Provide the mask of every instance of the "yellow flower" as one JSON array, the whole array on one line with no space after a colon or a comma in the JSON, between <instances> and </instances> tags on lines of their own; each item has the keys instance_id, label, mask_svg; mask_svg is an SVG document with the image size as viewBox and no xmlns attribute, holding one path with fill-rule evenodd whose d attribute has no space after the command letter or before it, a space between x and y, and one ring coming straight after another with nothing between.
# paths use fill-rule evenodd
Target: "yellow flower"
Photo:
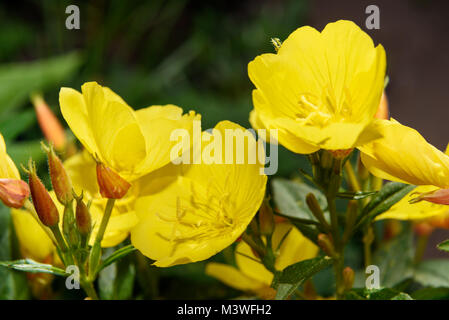
<instances>
[{"instance_id":1,"label":"yellow flower","mask_svg":"<svg viewBox=\"0 0 449 320\"><path fill-rule=\"evenodd\" d=\"M219 252L231 244L240 236L254 216L261 205L265 192L267 177L259 172L263 165L245 162L241 164L221 164L215 163L207 164L206 163L189 165L184 164L167 166L152 179L153 194L138 199L136 203L136 212L140 222L131 230L131 239L134 246L149 258L156 260L155 266L164 267L204 260ZM223 121L216 126L212 133L203 132L203 147L201 152L211 151L209 147L215 145L220 149L214 150L214 154L223 149L222 157L229 148L225 148L225 129L233 129L237 137L245 137L245 130L238 125L228 121ZM255 152L255 138L250 134L251 143L248 152ZM169 185L158 190L158 186L165 184L170 181Z\"/></svg>"},{"instance_id":2,"label":"yellow flower","mask_svg":"<svg viewBox=\"0 0 449 320\"><path fill-rule=\"evenodd\" d=\"M14 163L7 153L6 150L6 145L3 137L0 133L0 179L20 179L20 175L18 170Z\"/></svg>"},{"instance_id":3,"label":"yellow flower","mask_svg":"<svg viewBox=\"0 0 449 320\"><path fill-rule=\"evenodd\" d=\"M390 121L386 120L378 120L378 129L384 137L360 147L362 161L366 168L374 175L383 179L401 182L416 185L429 185L438 188L444 189L449 187L449 155L442 152L430 144L415 130L409 127L402 125L394 119Z\"/></svg>"},{"instance_id":4,"label":"yellow flower","mask_svg":"<svg viewBox=\"0 0 449 320\"><path fill-rule=\"evenodd\" d=\"M375 48L371 38L351 21L341 20L327 25L321 33L315 29L307 26L297 29L282 44L276 54L262 54L248 64L248 74L256 88L253 92L254 109L250 115L250 122L254 128L278 129L278 139L281 144L295 153L307 154L323 149L331 150L350 149L380 137L372 123L383 92L386 64L385 50L380 44Z\"/></svg>"},{"instance_id":5,"label":"yellow flower","mask_svg":"<svg viewBox=\"0 0 449 320\"><path fill-rule=\"evenodd\" d=\"M177 142L170 142L170 135L173 130L179 128L191 130L193 120L200 117L193 112L182 116L182 109L174 105L154 106L135 111L120 97L107 87L103 87L94 82L88 82L81 87L82 93L70 88L61 88L59 99L62 114L73 132L88 151L100 161L128 180L133 180L165 165L170 162L170 150Z\"/></svg>"},{"instance_id":6,"label":"yellow flower","mask_svg":"<svg viewBox=\"0 0 449 320\"><path fill-rule=\"evenodd\" d=\"M107 200L101 197L96 178L96 163L92 157L85 151L71 157L65 161L64 165L68 174L72 181L73 187L77 195L83 192L85 200L92 200L92 204L90 210L92 221L93 229L90 241L92 245L100 226ZM138 179L133 185L128 193L124 198L116 200L102 243L102 247L111 247L117 245L127 238L131 229L138 222L137 217L134 211L134 205L139 188ZM59 210L63 210L58 201L56 204Z\"/></svg>"},{"instance_id":7,"label":"yellow flower","mask_svg":"<svg viewBox=\"0 0 449 320\"><path fill-rule=\"evenodd\" d=\"M12 209L11 212L13 223L18 240L22 256L26 258L30 258L36 261L51 263L56 256L56 249L52 241L33 216L28 211L16 209Z\"/></svg>"},{"instance_id":8,"label":"yellow flower","mask_svg":"<svg viewBox=\"0 0 449 320\"><path fill-rule=\"evenodd\" d=\"M385 120L379 122L379 129L384 137L361 147L360 146L362 162L372 174L384 179L417 185L419 186L376 219L418 220L445 214L449 209L446 205L433 203L427 197L438 191L445 190L449 187L449 148L443 153L430 144L415 130L403 125L393 119L389 121ZM428 200L413 204L412 196L416 194L420 194L419 199Z\"/></svg>"},{"instance_id":9,"label":"yellow flower","mask_svg":"<svg viewBox=\"0 0 449 320\"><path fill-rule=\"evenodd\" d=\"M236 248L236 260L237 268L229 265L218 263L208 263L206 267L206 273L218 279L224 283L236 289L255 293L264 298L269 298L273 291L270 287L274 275L264 267L261 262L254 261L259 260L253 253L250 247L244 242L240 242ZM284 222L276 225L273 235L273 250L277 249L281 240L288 231L289 233L279 248L276 259L275 268L280 271L284 269L288 266L301 261L315 257L319 250L318 247L305 237L294 227L290 223Z\"/></svg>"}]
</instances>

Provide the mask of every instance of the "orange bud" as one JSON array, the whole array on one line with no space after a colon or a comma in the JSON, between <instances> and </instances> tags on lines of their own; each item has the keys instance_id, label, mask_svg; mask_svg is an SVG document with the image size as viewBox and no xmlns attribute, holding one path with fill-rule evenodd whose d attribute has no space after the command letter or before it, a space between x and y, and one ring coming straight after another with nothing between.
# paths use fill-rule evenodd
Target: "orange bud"
<instances>
[{"instance_id":1,"label":"orange bud","mask_svg":"<svg viewBox=\"0 0 449 320\"><path fill-rule=\"evenodd\" d=\"M259 222L260 230L261 234L266 236L271 235L274 231L274 217L272 209L268 202L268 200L264 200L262 205L259 211Z\"/></svg>"},{"instance_id":2,"label":"orange bud","mask_svg":"<svg viewBox=\"0 0 449 320\"><path fill-rule=\"evenodd\" d=\"M419 222L421 223L417 223L414 227L414 231L417 235L422 236L427 236L431 234L434 231L435 227L431 226L429 223L425 222Z\"/></svg>"},{"instance_id":3,"label":"orange bud","mask_svg":"<svg viewBox=\"0 0 449 320\"><path fill-rule=\"evenodd\" d=\"M339 159L343 159L347 157L353 150L354 149L341 149L337 150L330 150L328 151L332 154L334 158Z\"/></svg>"},{"instance_id":4,"label":"orange bud","mask_svg":"<svg viewBox=\"0 0 449 320\"><path fill-rule=\"evenodd\" d=\"M336 255L333 243L332 242L328 235L322 233L320 234L319 234L317 238L317 242L319 246L327 255L331 257L335 257Z\"/></svg>"},{"instance_id":5,"label":"orange bud","mask_svg":"<svg viewBox=\"0 0 449 320\"><path fill-rule=\"evenodd\" d=\"M5 205L9 207L18 209L22 207L25 201L28 197L30 193L29 188L25 181L14 179L0 179L0 199Z\"/></svg>"},{"instance_id":6,"label":"orange bud","mask_svg":"<svg viewBox=\"0 0 449 320\"><path fill-rule=\"evenodd\" d=\"M355 275L354 271L350 267L346 267L343 271L343 280L344 286L346 290L350 290L352 288L354 281Z\"/></svg>"},{"instance_id":7,"label":"orange bud","mask_svg":"<svg viewBox=\"0 0 449 320\"><path fill-rule=\"evenodd\" d=\"M76 198L76 223L80 234L84 235L88 235L91 231L92 224L91 223L91 217L88 209L84 202L82 200L82 194L80 198Z\"/></svg>"},{"instance_id":8,"label":"orange bud","mask_svg":"<svg viewBox=\"0 0 449 320\"><path fill-rule=\"evenodd\" d=\"M410 203L414 203L422 201L426 201L437 204L445 205L449 205L449 189L438 189L433 191L422 193L418 193L417 197L410 200L409 201Z\"/></svg>"},{"instance_id":9,"label":"orange bud","mask_svg":"<svg viewBox=\"0 0 449 320\"><path fill-rule=\"evenodd\" d=\"M59 120L54 114L46 103L41 95L36 94L31 97L32 102L34 106L38 121L40 127L46 139L54 145L57 150L63 150L66 145L66 135L64 129Z\"/></svg>"},{"instance_id":10,"label":"orange bud","mask_svg":"<svg viewBox=\"0 0 449 320\"><path fill-rule=\"evenodd\" d=\"M97 180L102 197L110 199L119 199L123 198L131 186L131 184L124 179L110 168L101 163L97 163L96 170L97 176Z\"/></svg>"},{"instance_id":11,"label":"orange bud","mask_svg":"<svg viewBox=\"0 0 449 320\"><path fill-rule=\"evenodd\" d=\"M44 146L44 148L47 152L50 175L51 180L54 191L58 200L61 204L66 205L73 200L72 189L72 184L70 179L59 157L57 156L52 147L48 148Z\"/></svg>"},{"instance_id":12,"label":"orange bud","mask_svg":"<svg viewBox=\"0 0 449 320\"><path fill-rule=\"evenodd\" d=\"M377 111L375 115L375 118L379 119L383 119L388 120L389 118L389 106L387 97L384 91L381 98L380 104Z\"/></svg>"},{"instance_id":13,"label":"orange bud","mask_svg":"<svg viewBox=\"0 0 449 320\"><path fill-rule=\"evenodd\" d=\"M29 176L29 185L32 199L34 207L41 221L44 225L48 227L52 227L57 225L59 221L59 214L57 209L54 203L45 187L37 175L34 165L30 161Z\"/></svg>"}]
</instances>

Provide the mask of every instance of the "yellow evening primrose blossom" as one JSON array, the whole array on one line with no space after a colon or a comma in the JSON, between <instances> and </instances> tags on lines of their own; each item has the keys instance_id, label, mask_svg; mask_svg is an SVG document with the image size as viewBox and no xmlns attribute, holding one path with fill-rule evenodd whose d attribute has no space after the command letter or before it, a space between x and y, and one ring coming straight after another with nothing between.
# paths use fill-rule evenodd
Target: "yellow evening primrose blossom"
<instances>
[{"instance_id":1,"label":"yellow evening primrose blossom","mask_svg":"<svg viewBox=\"0 0 449 320\"><path fill-rule=\"evenodd\" d=\"M211 133L203 132L201 154L215 156L216 162L203 160L201 164L184 164L167 166L165 174L151 180L155 193L138 198L135 207L139 222L131 232L131 243L146 256L154 260L156 266L165 267L204 260L219 252L230 245L242 234L262 203L265 193L267 178L260 170L264 166L256 161L252 165L248 158L248 154L256 154L256 143L253 136L240 126L228 121L221 121ZM246 139L248 148L244 150L234 144L234 157L236 149L246 152L243 163L238 164L235 158L232 164L225 164L225 157L233 148L225 148L225 135L228 128L236 137ZM166 184L169 179L173 181L167 186L157 190L156 185Z\"/></svg>"},{"instance_id":2,"label":"yellow evening primrose blossom","mask_svg":"<svg viewBox=\"0 0 449 320\"><path fill-rule=\"evenodd\" d=\"M78 195L83 193L85 202L92 200L90 211L93 228L90 240L92 245L98 231L104 212L107 200L101 197L96 178L96 162L86 150L71 157L64 162L64 166L72 182L74 190ZM127 238L132 227L138 222L137 217L134 211L134 204L138 194L139 187L138 178L124 198L116 200L114 207L101 244L104 247L111 247L117 245ZM57 200L55 203L59 210L64 210Z\"/></svg>"},{"instance_id":3,"label":"yellow evening primrose blossom","mask_svg":"<svg viewBox=\"0 0 449 320\"><path fill-rule=\"evenodd\" d=\"M254 293L263 298L274 298L275 291L270 287L273 279L273 274L265 268L261 262L257 262L258 258L254 254L250 247L244 242L240 242L236 248L236 260L237 268L226 264L212 262L207 264L206 269L206 274L216 278L229 286L242 291ZM297 229L287 222L277 223L273 235L272 243L276 256L275 268L280 271L284 269L288 266L301 261L315 257L319 251L318 247L300 233ZM278 246L288 231L289 233L280 246Z\"/></svg>"},{"instance_id":4,"label":"yellow evening primrose blossom","mask_svg":"<svg viewBox=\"0 0 449 320\"><path fill-rule=\"evenodd\" d=\"M14 163L7 153L6 150L6 145L3 137L0 133L0 179L20 179L20 175L18 170Z\"/></svg>"},{"instance_id":5,"label":"yellow evening primrose blossom","mask_svg":"<svg viewBox=\"0 0 449 320\"><path fill-rule=\"evenodd\" d=\"M173 130L180 128L190 130L195 119L199 120L200 116L193 112L183 115L183 110L175 105L157 106L152 106L135 111L120 97L107 87L103 87L95 82L88 82L81 86L81 93L71 88L61 88L59 99L62 114L72 131L88 151L101 162L116 172L125 179L133 180L165 165L170 162L170 151L177 141L170 141L170 136Z\"/></svg>"},{"instance_id":6,"label":"yellow evening primrose blossom","mask_svg":"<svg viewBox=\"0 0 449 320\"><path fill-rule=\"evenodd\" d=\"M385 49L379 44L376 48L371 38L351 21L341 20L327 25L322 32L308 26L302 27L293 32L280 46L276 54L262 54L248 64L248 74L256 88L253 92L254 109L250 115L250 122L254 128L278 129L278 142L291 151L302 154L309 154L321 149L333 150L350 149L380 137L372 123L383 92L386 66Z\"/></svg>"}]
</instances>

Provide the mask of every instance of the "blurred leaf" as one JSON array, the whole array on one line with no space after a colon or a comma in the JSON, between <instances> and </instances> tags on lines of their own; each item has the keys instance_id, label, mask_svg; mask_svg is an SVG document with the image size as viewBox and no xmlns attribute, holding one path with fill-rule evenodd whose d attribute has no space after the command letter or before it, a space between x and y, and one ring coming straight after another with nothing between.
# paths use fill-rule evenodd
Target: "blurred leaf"
<instances>
[{"instance_id":1,"label":"blurred leaf","mask_svg":"<svg viewBox=\"0 0 449 320\"><path fill-rule=\"evenodd\" d=\"M349 291L345 293L346 299L351 300L414 300L406 293L402 292L389 288L375 289L357 288Z\"/></svg>"},{"instance_id":2,"label":"blurred leaf","mask_svg":"<svg viewBox=\"0 0 449 320\"><path fill-rule=\"evenodd\" d=\"M15 112L11 113L6 116L0 120L0 131L7 142L15 138L21 133L30 127L36 120L36 118L34 110L27 110L29 111Z\"/></svg>"},{"instance_id":3,"label":"blurred leaf","mask_svg":"<svg viewBox=\"0 0 449 320\"><path fill-rule=\"evenodd\" d=\"M327 207L326 197L318 190L302 182L292 181L282 178L276 178L272 180L273 199L278 210L282 215L294 218L305 219L316 221L318 220L316 219L306 204L306 197L308 193L313 193L318 201L322 209Z\"/></svg>"},{"instance_id":4,"label":"blurred leaf","mask_svg":"<svg viewBox=\"0 0 449 320\"><path fill-rule=\"evenodd\" d=\"M4 267L0 267L0 300L7 299L27 299L29 296L29 291L25 274L14 271ZM6 208L0 201L0 260L9 260L14 258L13 255L12 249L14 241L13 236L13 230L10 212L9 208Z\"/></svg>"},{"instance_id":5,"label":"blurred leaf","mask_svg":"<svg viewBox=\"0 0 449 320\"><path fill-rule=\"evenodd\" d=\"M443 259L436 260L429 260L421 262L415 269L415 280L424 286L437 287L449 287L449 260Z\"/></svg>"},{"instance_id":6,"label":"blurred leaf","mask_svg":"<svg viewBox=\"0 0 449 320\"><path fill-rule=\"evenodd\" d=\"M127 246L121 248L117 250L113 253L100 264L98 272L99 271L100 271L111 264L122 258L126 256L130 253L135 251L137 249L131 245L127 245Z\"/></svg>"},{"instance_id":7,"label":"blurred leaf","mask_svg":"<svg viewBox=\"0 0 449 320\"><path fill-rule=\"evenodd\" d=\"M411 294L412 298L418 300L449 300L449 288L440 288L436 287L438 288L425 288L415 291Z\"/></svg>"},{"instance_id":8,"label":"blurred leaf","mask_svg":"<svg viewBox=\"0 0 449 320\"><path fill-rule=\"evenodd\" d=\"M46 158L45 153L42 151L40 141L42 140L35 140L33 141L29 141L19 142L12 144L8 146L8 153L11 157L17 166L20 167L20 164L26 164L31 157L35 162L40 162Z\"/></svg>"},{"instance_id":9,"label":"blurred leaf","mask_svg":"<svg viewBox=\"0 0 449 320\"><path fill-rule=\"evenodd\" d=\"M277 290L276 296L276 300L284 300L288 298L295 290L307 280L315 274L331 265L332 259L326 256L322 256L311 259L304 260L289 266L281 272L275 276L272 286Z\"/></svg>"},{"instance_id":10,"label":"blurred leaf","mask_svg":"<svg viewBox=\"0 0 449 320\"><path fill-rule=\"evenodd\" d=\"M437 245L438 249L448 252L449 252L449 240L446 240Z\"/></svg>"},{"instance_id":11,"label":"blurred leaf","mask_svg":"<svg viewBox=\"0 0 449 320\"><path fill-rule=\"evenodd\" d=\"M70 75L74 73L80 64L80 55L73 53L44 60L40 60L32 62L18 63L9 64L0 66L0 116L4 116L8 112L18 107L30 98L29 96L32 91L42 91L51 86L61 85L63 80L67 79Z\"/></svg>"},{"instance_id":12,"label":"blurred leaf","mask_svg":"<svg viewBox=\"0 0 449 320\"><path fill-rule=\"evenodd\" d=\"M132 296L136 271L134 263L130 259L124 258L104 268L99 274L99 279L98 281L100 298L104 300L123 300L130 299ZM111 248L105 252L108 256L112 255L112 248Z\"/></svg>"},{"instance_id":13,"label":"blurred leaf","mask_svg":"<svg viewBox=\"0 0 449 320\"><path fill-rule=\"evenodd\" d=\"M27 272L32 273L46 273L55 275L60 276L68 276L68 274L62 269L49 264L45 264L37 262L31 259L20 259L22 260L6 261L0 261L0 266L10 268L15 270Z\"/></svg>"},{"instance_id":14,"label":"blurred leaf","mask_svg":"<svg viewBox=\"0 0 449 320\"><path fill-rule=\"evenodd\" d=\"M380 285L383 287L392 287L413 276L413 260L414 256L413 235L411 228L407 227L397 237L382 245L373 255L373 260L372 264L380 268Z\"/></svg>"},{"instance_id":15,"label":"blurred leaf","mask_svg":"<svg viewBox=\"0 0 449 320\"><path fill-rule=\"evenodd\" d=\"M417 186L394 182L387 182L382 188L365 207L361 213L359 223L358 221L358 226L366 224L374 220L377 216L391 208L395 204L416 187Z\"/></svg>"}]
</instances>

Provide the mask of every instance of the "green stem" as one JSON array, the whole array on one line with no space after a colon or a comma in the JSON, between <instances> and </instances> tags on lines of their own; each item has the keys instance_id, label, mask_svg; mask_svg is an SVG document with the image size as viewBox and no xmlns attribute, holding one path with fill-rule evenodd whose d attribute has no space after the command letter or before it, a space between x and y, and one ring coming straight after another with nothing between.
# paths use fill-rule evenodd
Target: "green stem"
<instances>
[{"instance_id":1,"label":"green stem","mask_svg":"<svg viewBox=\"0 0 449 320\"><path fill-rule=\"evenodd\" d=\"M99 264L101 256L101 242L104 236L105 231L107 226L115 203L115 199L108 199L102 219L95 241L90 253L89 262L89 281L92 281L96 278L97 268Z\"/></svg>"},{"instance_id":2,"label":"green stem","mask_svg":"<svg viewBox=\"0 0 449 320\"><path fill-rule=\"evenodd\" d=\"M414 261L416 265L417 264L420 263L423 257L424 253L426 249L429 238L429 235L419 235L417 241L417 246L416 248Z\"/></svg>"},{"instance_id":3,"label":"green stem","mask_svg":"<svg viewBox=\"0 0 449 320\"><path fill-rule=\"evenodd\" d=\"M67 245L63 237L58 225L49 228L52 231L57 243L60 250L61 255L60 257L63 262L65 266L72 265L74 264L73 258L70 253L68 249Z\"/></svg>"},{"instance_id":4,"label":"green stem","mask_svg":"<svg viewBox=\"0 0 449 320\"><path fill-rule=\"evenodd\" d=\"M348 181L353 191L357 192L362 190L360 183L355 173L351 164L350 160L347 160L344 165L344 168L346 172Z\"/></svg>"},{"instance_id":5,"label":"green stem","mask_svg":"<svg viewBox=\"0 0 449 320\"><path fill-rule=\"evenodd\" d=\"M87 280L85 280L82 282L82 286L88 296L89 297L93 300L99 300L99 298L94 286L92 282Z\"/></svg>"},{"instance_id":6,"label":"green stem","mask_svg":"<svg viewBox=\"0 0 449 320\"><path fill-rule=\"evenodd\" d=\"M371 265L372 258L371 251L371 246L374 240L374 232L372 226L370 225L364 232L363 240L364 254L364 260L365 268Z\"/></svg>"}]
</instances>

